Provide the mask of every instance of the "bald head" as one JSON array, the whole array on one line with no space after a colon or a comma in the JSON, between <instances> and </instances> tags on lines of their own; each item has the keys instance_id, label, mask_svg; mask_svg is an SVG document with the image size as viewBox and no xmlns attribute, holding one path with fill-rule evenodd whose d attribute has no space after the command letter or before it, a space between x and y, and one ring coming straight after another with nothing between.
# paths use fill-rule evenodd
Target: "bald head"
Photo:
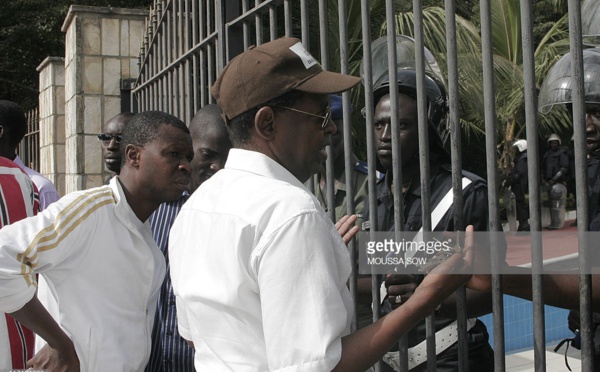
<instances>
[{"instance_id":1,"label":"bald head","mask_svg":"<svg viewBox=\"0 0 600 372\"><path fill-rule=\"evenodd\" d=\"M209 104L200 109L196 114L192 120L189 127L193 139L194 138L202 138L208 130L213 130L227 134L227 129L224 121L221 115L221 110L219 105L215 104Z\"/></svg>"},{"instance_id":2,"label":"bald head","mask_svg":"<svg viewBox=\"0 0 600 372\"><path fill-rule=\"evenodd\" d=\"M191 163L192 175L191 192L194 192L202 183L208 179L218 171L223 168L229 152L232 146L230 141L228 132L221 114L221 110L219 106L215 104L205 106L199 110L192 120L189 127L194 149L194 157Z\"/></svg>"}]
</instances>

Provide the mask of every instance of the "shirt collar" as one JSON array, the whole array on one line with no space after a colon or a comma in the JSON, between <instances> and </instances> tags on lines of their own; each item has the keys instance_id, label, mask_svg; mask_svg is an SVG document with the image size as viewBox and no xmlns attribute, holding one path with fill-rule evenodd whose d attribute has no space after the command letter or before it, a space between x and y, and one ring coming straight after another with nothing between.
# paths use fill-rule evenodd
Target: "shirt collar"
<instances>
[{"instance_id":1,"label":"shirt collar","mask_svg":"<svg viewBox=\"0 0 600 372\"><path fill-rule=\"evenodd\" d=\"M230 150L225 166L225 169L237 170L254 173L255 174L270 178L284 181L298 187L305 189L305 185L301 183L298 179L280 164L265 154L255 151L235 148Z\"/></svg>"}]
</instances>

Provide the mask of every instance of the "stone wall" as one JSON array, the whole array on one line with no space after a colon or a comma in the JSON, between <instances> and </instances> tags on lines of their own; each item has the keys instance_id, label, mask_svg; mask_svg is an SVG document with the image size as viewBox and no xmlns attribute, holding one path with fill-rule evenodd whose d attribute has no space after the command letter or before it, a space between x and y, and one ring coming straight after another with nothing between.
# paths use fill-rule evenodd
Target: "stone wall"
<instances>
[{"instance_id":1,"label":"stone wall","mask_svg":"<svg viewBox=\"0 0 600 372\"><path fill-rule=\"evenodd\" d=\"M38 66L39 78L39 99L40 161L40 172L52 181L60 195L65 195L65 79L64 58L56 57L48 57Z\"/></svg>"},{"instance_id":2,"label":"stone wall","mask_svg":"<svg viewBox=\"0 0 600 372\"><path fill-rule=\"evenodd\" d=\"M96 136L101 130L101 124L120 112L121 102L120 80L128 78L136 78L138 74L137 57L140 49L147 11L141 10L80 6L72 5L69 10L62 28L66 35L64 64L65 72L65 90L64 94L65 106L65 193L101 185L103 179L107 174L102 161L100 144Z\"/></svg>"}]
</instances>

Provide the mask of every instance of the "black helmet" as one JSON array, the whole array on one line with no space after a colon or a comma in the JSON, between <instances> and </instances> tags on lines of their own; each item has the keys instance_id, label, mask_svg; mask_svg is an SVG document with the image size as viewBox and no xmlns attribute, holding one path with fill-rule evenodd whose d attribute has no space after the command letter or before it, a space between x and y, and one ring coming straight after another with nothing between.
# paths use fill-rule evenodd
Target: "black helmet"
<instances>
[{"instance_id":1,"label":"black helmet","mask_svg":"<svg viewBox=\"0 0 600 372\"><path fill-rule=\"evenodd\" d=\"M446 87L436 60L428 49L424 47L425 65L425 84L427 101L430 144L436 146L442 151L442 155L447 155L444 145L449 133L447 117L448 109L448 100ZM414 40L404 35L396 35L397 75L398 92L417 99L417 82ZM386 37L382 37L372 42L373 78L373 88L374 104L376 105L381 98L389 92L388 51ZM360 75L364 77L364 70L361 62Z\"/></svg>"}]
</instances>

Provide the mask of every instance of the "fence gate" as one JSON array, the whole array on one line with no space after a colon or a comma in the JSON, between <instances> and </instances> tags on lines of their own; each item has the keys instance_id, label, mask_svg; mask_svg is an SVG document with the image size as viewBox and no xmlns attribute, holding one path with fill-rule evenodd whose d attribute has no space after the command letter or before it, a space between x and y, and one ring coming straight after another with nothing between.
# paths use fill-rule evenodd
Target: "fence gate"
<instances>
[{"instance_id":1,"label":"fence gate","mask_svg":"<svg viewBox=\"0 0 600 372\"><path fill-rule=\"evenodd\" d=\"M39 115L38 108L30 110L26 113L27 127L27 131L17 150L19 155L26 166L37 171L40 171L40 161L39 154L40 144Z\"/></svg>"},{"instance_id":2,"label":"fence gate","mask_svg":"<svg viewBox=\"0 0 600 372\"><path fill-rule=\"evenodd\" d=\"M140 73L132 92L136 99L139 111L160 110L168 112L188 123L201 107L215 101L208 91L226 62L253 44L260 44L284 36L299 37L309 51L320 61L324 69L357 75L361 59L366 73L363 79L364 87L343 94L345 112L343 125L346 170L352 169L353 143L357 143L356 137L363 138L365 156L369 170L369 206L372 225L376 222L376 156L373 133L373 83L370 72L375 61L371 55L371 42L382 35L387 35L388 50L394 51L396 27L401 26L397 18L396 1L342 0L157 0L151 8L139 57ZM489 231L500 231L500 183L497 152L498 130L494 68L492 5L495 0L480 0L480 79L485 137L485 171L487 177L489 208ZM532 3L527 0L520 0L523 66L524 126L529 146L529 168L530 200L539 200L540 196L537 98L533 40ZM454 190L461 190L462 152L460 110L459 62L461 45L457 44L457 19L454 0L446 0L444 8L447 58L444 60L449 98L449 126ZM495 370L505 371L504 299L498 274L493 277L493 314L487 329L494 329L494 338L490 342L495 350ZM533 275L533 308L535 371L546 371L545 351L546 337L541 275ZM569 0L570 45L573 55L582 55L580 0ZM467 371L466 329L467 325L465 291L459 291L458 309L460 371ZM425 43L423 1L415 0L413 4L414 38L419 51ZM592 371L592 350L591 325L588 330L582 330L582 371ZM591 288L590 275L582 275L582 318L585 324L591 317L591 304L583 294ZM435 371L435 341L431 315L428 319L428 370ZM420 145L421 174L428 174L429 153L427 141ZM542 261L541 240L534 238L532 244L534 269L540 267ZM425 97L420 97L419 134L427 132ZM541 227L540 207L534 202L530 203L532 229ZM353 124L360 115L350 119L349 102L358 110L364 106L365 120L358 126ZM584 114L580 91L574 111L574 122L584 122ZM333 200L333 165L329 158L328 163L328 200ZM423 215L431 214L430 194L423 192ZM583 161L576 165L577 180L586 178L587 167ZM578 201L587 199L585 181L581 181L577 190ZM379 310L379 291L376 282L373 286L374 312ZM408 370L407 355L401 342L402 370ZM350 281L351 292L356 296L356 274ZM578 216L586 221L584 205L581 201ZM355 213L352 198L348 198L348 213ZM423 66L417 65L418 80L423 78ZM457 191L454 201L461 205L462 193ZM580 253L588 250L586 242L580 242ZM493 239L490 243L493 253L499 243ZM352 195L357 191L349 184L347 194ZM392 172L396 175L402 174L398 164ZM423 221L425 229L431 230L431 222ZM497 266L502 259L497 255L492 258ZM392 113L397 110L396 102L392 101ZM356 248L351 246L351 253L356 259ZM393 86L390 93L393 97L398 93ZM403 218L396 210L396 222ZM585 138L582 131L575 138ZM399 143L396 136L391 143Z\"/></svg>"}]
</instances>

